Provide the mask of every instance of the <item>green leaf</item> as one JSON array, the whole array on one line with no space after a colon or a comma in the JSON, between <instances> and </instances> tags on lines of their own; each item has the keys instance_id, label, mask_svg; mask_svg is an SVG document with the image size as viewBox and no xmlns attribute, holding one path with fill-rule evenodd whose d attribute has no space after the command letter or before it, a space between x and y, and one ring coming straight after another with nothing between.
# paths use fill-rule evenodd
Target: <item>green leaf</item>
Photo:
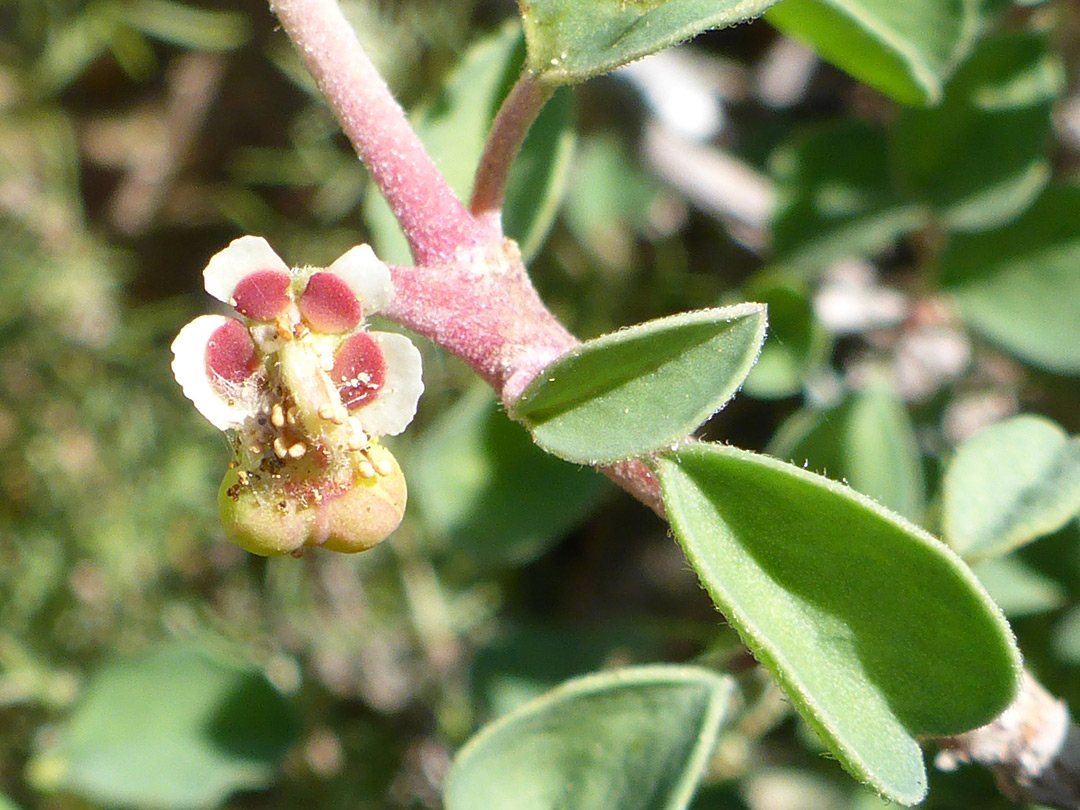
<instances>
[{"instance_id":1,"label":"green leaf","mask_svg":"<svg viewBox=\"0 0 1080 810\"><path fill-rule=\"evenodd\" d=\"M1056 609L1065 604L1067 596L1060 584L1027 566L1011 555L987 560L976 565L974 571L981 582L995 602L1008 617L1030 616Z\"/></svg>"},{"instance_id":2,"label":"green leaf","mask_svg":"<svg viewBox=\"0 0 1080 810\"><path fill-rule=\"evenodd\" d=\"M238 12L195 7L170 0L140 0L134 3L124 3L116 8L117 17L126 24L151 37L185 48L212 51L234 50L247 42L250 36L250 25L247 16Z\"/></svg>"},{"instance_id":3,"label":"green leaf","mask_svg":"<svg viewBox=\"0 0 1080 810\"><path fill-rule=\"evenodd\" d=\"M759 280L746 287L746 298L764 303L767 307L769 323L769 333L759 358L744 385L743 392L756 398L771 399L793 396L799 393L813 369L826 359L829 341L815 319L811 300L804 286L773 278Z\"/></svg>"},{"instance_id":4,"label":"green leaf","mask_svg":"<svg viewBox=\"0 0 1080 810\"><path fill-rule=\"evenodd\" d=\"M477 385L426 431L410 464L410 495L415 495L429 535L441 535L455 554L464 553L483 563L519 564L538 557L582 519L606 490L604 478L591 470L576 468L540 451L523 428L506 417L487 386Z\"/></svg>"},{"instance_id":5,"label":"green leaf","mask_svg":"<svg viewBox=\"0 0 1080 810\"><path fill-rule=\"evenodd\" d=\"M520 29L515 22L474 44L447 78L447 84L437 96L419 105L409 119L453 190L464 200L470 195L475 174L491 124L514 80L518 77L526 54ZM572 102L568 91L555 93L534 122L509 175L503 221L506 235L518 241L526 262L539 250L554 219L569 177L575 143ZM394 264L409 264L411 260L406 241L386 201L373 188L364 203L364 214L372 232L372 240L381 259Z\"/></svg>"},{"instance_id":6,"label":"green leaf","mask_svg":"<svg viewBox=\"0 0 1080 810\"><path fill-rule=\"evenodd\" d=\"M1073 665L1080 664L1080 605L1071 607L1054 627L1052 635L1052 645L1058 659Z\"/></svg>"},{"instance_id":7,"label":"green leaf","mask_svg":"<svg viewBox=\"0 0 1080 810\"><path fill-rule=\"evenodd\" d=\"M217 807L235 790L263 787L271 782L287 749L296 739L297 727L289 706L259 672L210 659L198 650L184 646L170 646L109 665L93 676L76 708L61 726L56 739L31 765L31 773L40 787L65 790L102 804L182 810Z\"/></svg>"},{"instance_id":8,"label":"green leaf","mask_svg":"<svg viewBox=\"0 0 1080 810\"><path fill-rule=\"evenodd\" d=\"M635 238L648 229L650 210L654 210L662 189L655 178L643 172L639 164L629 155L621 142L609 135L584 138L576 156L573 176L562 211L563 220L578 241L594 258L612 267L624 267L629 261L627 254Z\"/></svg>"},{"instance_id":9,"label":"green leaf","mask_svg":"<svg viewBox=\"0 0 1080 810\"><path fill-rule=\"evenodd\" d=\"M988 722L1010 702L1016 690L1021 661L1004 618L963 563L943 544L847 487L776 460L731 447L690 445L658 461L665 505L675 533L711 597L761 662L776 676L798 710L849 772L887 797L904 804L917 803L926 792L926 777L916 736L953 734Z\"/></svg>"},{"instance_id":10,"label":"green leaf","mask_svg":"<svg viewBox=\"0 0 1080 810\"><path fill-rule=\"evenodd\" d=\"M999 35L984 40L972 57L963 64L948 86L943 103L934 109L906 111L894 130L894 145L899 167L911 190L929 201L950 229L983 229L1003 224L1029 206L1043 189L1050 176L1048 149L1052 129L1051 108L1065 80L1059 58L1048 48L1044 37L1029 33Z\"/></svg>"},{"instance_id":11,"label":"green leaf","mask_svg":"<svg viewBox=\"0 0 1080 810\"><path fill-rule=\"evenodd\" d=\"M526 424L538 444L552 454L577 463L602 464L650 453L673 443L697 428L729 400L751 369L763 341L766 322L762 304L743 304L737 306L696 311L651 321L588 341L552 363L535 378L512 408L512 416Z\"/></svg>"},{"instance_id":12,"label":"green leaf","mask_svg":"<svg viewBox=\"0 0 1080 810\"><path fill-rule=\"evenodd\" d=\"M1042 417L1022 415L983 429L962 445L949 465L943 483L943 530L945 540L959 553L970 560L994 557L1060 529L1080 512L1080 439L1070 438L1058 425Z\"/></svg>"},{"instance_id":13,"label":"green leaf","mask_svg":"<svg viewBox=\"0 0 1080 810\"><path fill-rule=\"evenodd\" d=\"M955 301L964 320L977 332L1031 363L1058 373L1080 375L1080 240L1080 186L1051 186L1024 214L1004 228L976 234L957 234L951 238L941 258L941 284Z\"/></svg>"},{"instance_id":14,"label":"green leaf","mask_svg":"<svg viewBox=\"0 0 1080 810\"><path fill-rule=\"evenodd\" d=\"M470 667L470 680L474 687L478 702L489 714L497 716L513 710L573 677L602 668L613 660L649 661L658 659L672 641L669 627L649 628L636 618L624 621L595 623L571 620L565 623L500 625L500 632L478 649Z\"/></svg>"},{"instance_id":15,"label":"green leaf","mask_svg":"<svg viewBox=\"0 0 1080 810\"><path fill-rule=\"evenodd\" d=\"M590 810L680 810L689 803L730 702L733 689L731 680L703 669L674 666L645 666L595 674L571 681L495 722L475 736L458 754L448 775L444 797L447 810Z\"/></svg>"},{"instance_id":16,"label":"green leaf","mask_svg":"<svg viewBox=\"0 0 1080 810\"><path fill-rule=\"evenodd\" d=\"M886 385L876 383L854 394L838 407L826 411L806 410L798 412L781 426L767 450L770 454L848 484L853 488L914 522L921 521L925 507L925 484L920 452L912 424L905 408Z\"/></svg>"},{"instance_id":17,"label":"green leaf","mask_svg":"<svg viewBox=\"0 0 1080 810\"><path fill-rule=\"evenodd\" d=\"M757 17L778 0L518 0L528 46L528 69L551 84L571 84L609 72L620 66L684 41L704 31L738 24Z\"/></svg>"},{"instance_id":18,"label":"green leaf","mask_svg":"<svg viewBox=\"0 0 1080 810\"><path fill-rule=\"evenodd\" d=\"M767 19L782 31L809 44L818 54L858 79L906 104L931 104L940 100L944 82L957 62L971 45L977 21L977 0L786 0L768 12Z\"/></svg>"},{"instance_id":19,"label":"green leaf","mask_svg":"<svg viewBox=\"0 0 1080 810\"><path fill-rule=\"evenodd\" d=\"M893 245L899 237L922 226L926 220L926 208L902 197L896 190L889 169L888 143L884 132L863 123L844 122L807 133L777 150L770 161L770 170L777 183L779 199L772 226L772 239L776 263L792 270L807 273L817 272L837 258L871 256Z\"/></svg>"}]
</instances>

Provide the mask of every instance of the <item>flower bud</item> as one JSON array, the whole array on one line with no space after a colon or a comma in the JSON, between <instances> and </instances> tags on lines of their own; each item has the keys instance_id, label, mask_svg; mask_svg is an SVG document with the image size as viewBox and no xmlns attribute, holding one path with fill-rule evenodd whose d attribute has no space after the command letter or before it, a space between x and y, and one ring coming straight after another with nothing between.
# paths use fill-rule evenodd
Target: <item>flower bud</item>
<instances>
[{"instance_id":1,"label":"flower bud","mask_svg":"<svg viewBox=\"0 0 1080 810\"><path fill-rule=\"evenodd\" d=\"M248 551L262 556L299 555L304 546L320 546L337 552L354 553L369 549L388 537L399 525L403 517L407 495L405 479L393 455L377 443L354 455L357 463L350 466L344 485L340 477L303 481L300 487L295 477L284 483L276 476L266 476L236 468L228 471L219 489L219 508L226 535L230 540Z\"/></svg>"}]
</instances>

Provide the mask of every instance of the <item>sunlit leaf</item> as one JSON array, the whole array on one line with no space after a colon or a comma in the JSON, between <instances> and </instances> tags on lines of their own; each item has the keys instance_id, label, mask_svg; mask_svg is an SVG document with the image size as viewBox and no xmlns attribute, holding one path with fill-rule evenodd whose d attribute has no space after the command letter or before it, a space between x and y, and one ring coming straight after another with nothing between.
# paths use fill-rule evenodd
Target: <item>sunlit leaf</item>
<instances>
[{"instance_id":1,"label":"sunlit leaf","mask_svg":"<svg viewBox=\"0 0 1080 810\"><path fill-rule=\"evenodd\" d=\"M724 446L690 445L658 461L665 505L675 533L711 597L757 657L776 676L798 710L850 772L887 797L904 804L917 803L926 792L926 776L916 736L952 734L987 722L1009 703L1016 689L1020 658L1003 617L968 568L943 544L847 487L771 458Z\"/></svg>"},{"instance_id":2,"label":"sunlit leaf","mask_svg":"<svg viewBox=\"0 0 1080 810\"><path fill-rule=\"evenodd\" d=\"M1013 556L1006 556L986 560L976 565L974 570L978 578L995 602L1008 617L1016 617L1034 615L1056 609L1065 604L1067 597L1064 588L1056 582L1025 565Z\"/></svg>"},{"instance_id":3,"label":"sunlit leaf","mask_svg":"<svg viewBox=\"0 0 1080 810\"><path fill-rule=\"evenodd\" d=\"M583 81L690 38L703 31L737 24L757 17L777 0L518 0L528 45L528 68L550 84L565 84Z\"/></svg>"},{"instance_id":4,"label":"sunlit leaf","mask_svg":"<svg viewBox=\"0 0 1080 810\"><path fill-rule=\"evenodd\" d=\"M282 697L257 671L215 661L192 647L165 647L109 665L93 676L73 713L60 726L56 739L33 762L30 770L39 787L64 790L103 804L184 810L215 807L234 791L269 785L297 731L294 716Z\"/></svg>"},{"instance_id":5,"label":"sunlit leaf","mask_svg":"<svg viewBox=\"0 0 1080 810\"><path fill-rule=\"evenodd\" d=\"M527 704L483 730L459 752L446 780L445 799L447 810L607 810L632 807L644 810L679 810L686 807L699 780L732 696L732 682L707 670L674 666L649 666L605 672L574 680Z\"/></svg>"},{"instance_id":6,"label":"sunlit leaf","mask_svg":"<svg viewBox=\"0 0 1080 810\"><path fill-rule=\"evenodd\" d=\"M948 466L943 485L943 526L945 539L955 550L970 559L993 557L1060 529L1080 512L1080 438L1071 438L1056 424L1041 417L1026 415L1016 417L982 430L962 445Z\"/></svg>"},{"instance_id":7,"label":"sunlit leaf","mask_svg":"<svg viewBox=\"0 0 1080 810\"><path fill-rule=\"evenodd\" d=\"M955 301L964 320L978 333L1035 365L1063 374L1080 374L1080 250L1080 186L1051 186L1023 215L1005 227L993 231L952 236L941 258L941 283Z\"/></svg>"},{"instance_id":8,"label":"sunlit leaf","mask_svg":"<svg viewBox=\"0 0 1080 810\"><path fill-rule=\"evenodd\" d=\"M576 463L605 463L650 453L671 444L701 425L730 399L751 369L764 338L765 312L760 304L743 304L731 307L697 311L655 320L586 342L546 368L532 381L513 408L513 416L526 424L541 448Z\"/></svg>"},{"instance_id":9,"label":"sunlit leaf","mask_svg":"<svg viewBox=\"0 0 1080 810\"><path fill-rule=\"evenodd\" d=\"M815 0L785 0L770 11L766 19L786 33L809 44L823 57L862 81L906 104L930 104L940 99L944 82L958 60L970 46L975 32L977 0Z\"/></svg>"}]
</instances>

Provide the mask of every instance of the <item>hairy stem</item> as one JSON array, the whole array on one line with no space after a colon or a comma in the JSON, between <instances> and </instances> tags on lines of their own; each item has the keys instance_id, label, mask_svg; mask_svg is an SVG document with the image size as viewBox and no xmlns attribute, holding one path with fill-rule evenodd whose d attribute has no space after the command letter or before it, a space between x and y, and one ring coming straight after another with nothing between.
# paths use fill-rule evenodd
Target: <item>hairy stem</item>
<instances>
[{"instance_id":1,"label":"hairy stem","mask_svg":"<svg viewBox=\"0 0 1080 810\"><path fill-rule=\"evenodd\" d=\"M500 219L510 168L524 141L528 131L543 107L553 93L553 89L543 84L532 74L526 70L515 84L500 108L488 137L477 171L470 208L474 215L494 228L501 231Z\"/></svg>"},{"instance_id":2,"label":"hairy stem","mask_svg":"<svg viewBox=\"0 0 1080 810\"><path fill-rule=\"evenodd\" d=\"M467 211L441 175L344 16L336 0L271 0L270 5L342 126L345 133L389 203L408 240L416 263L427 265L454 261L458 248L478 245L497 237Z\"/></svg>"}]
</instances>

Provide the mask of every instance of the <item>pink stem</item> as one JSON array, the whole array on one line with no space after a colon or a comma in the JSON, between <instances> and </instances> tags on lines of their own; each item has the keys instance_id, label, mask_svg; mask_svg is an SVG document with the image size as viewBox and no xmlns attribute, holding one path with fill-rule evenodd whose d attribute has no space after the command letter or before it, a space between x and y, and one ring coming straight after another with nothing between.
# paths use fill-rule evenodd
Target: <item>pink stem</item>
<instances>
[{"instance_id":1,"label":"pink stem","mask_svg":"<svg viewBox=\"0 0 1080 810\"><path fill-rule=\"evenodd\" d=\"M344 16L336 0L271 0L271 10L275 13L333 111L358 154L389 203L408 240L416 263L423 266L454 261L459 248L481 245L498 237L467 212L432 161Z\"/></svg>"},{"instance_id":2,"label":"pink stem","mask_svg":"<svg viewBox=\"0 0 1080 810\"><path fill-rule=\"evenodd\" d=\"M389 307L380 313L462 358L495 389L506 407L511 407L531 380L547 365L579 344L542 302L528 278L514 243L508 240L500 246L475 257L475 267L464 262L444 267L391 267L395 295ZM664 513L658 481L644 461L633 460L600 467L600 471L662 517Z\"/></svg>"},{"instance_id":3,"label":"pink stem","mask_svg":"<svg viewBox=\"0 0 1080 810\"><path fill-rule=\"evenodd\" d=\"M502 104L494 122L478 167L470 207L472 213L491 227L501 229L500 219L510 168L533 122L553 92L552 88L545 86L526 70L518 80Z\"/></svg>"}]
</instances>

